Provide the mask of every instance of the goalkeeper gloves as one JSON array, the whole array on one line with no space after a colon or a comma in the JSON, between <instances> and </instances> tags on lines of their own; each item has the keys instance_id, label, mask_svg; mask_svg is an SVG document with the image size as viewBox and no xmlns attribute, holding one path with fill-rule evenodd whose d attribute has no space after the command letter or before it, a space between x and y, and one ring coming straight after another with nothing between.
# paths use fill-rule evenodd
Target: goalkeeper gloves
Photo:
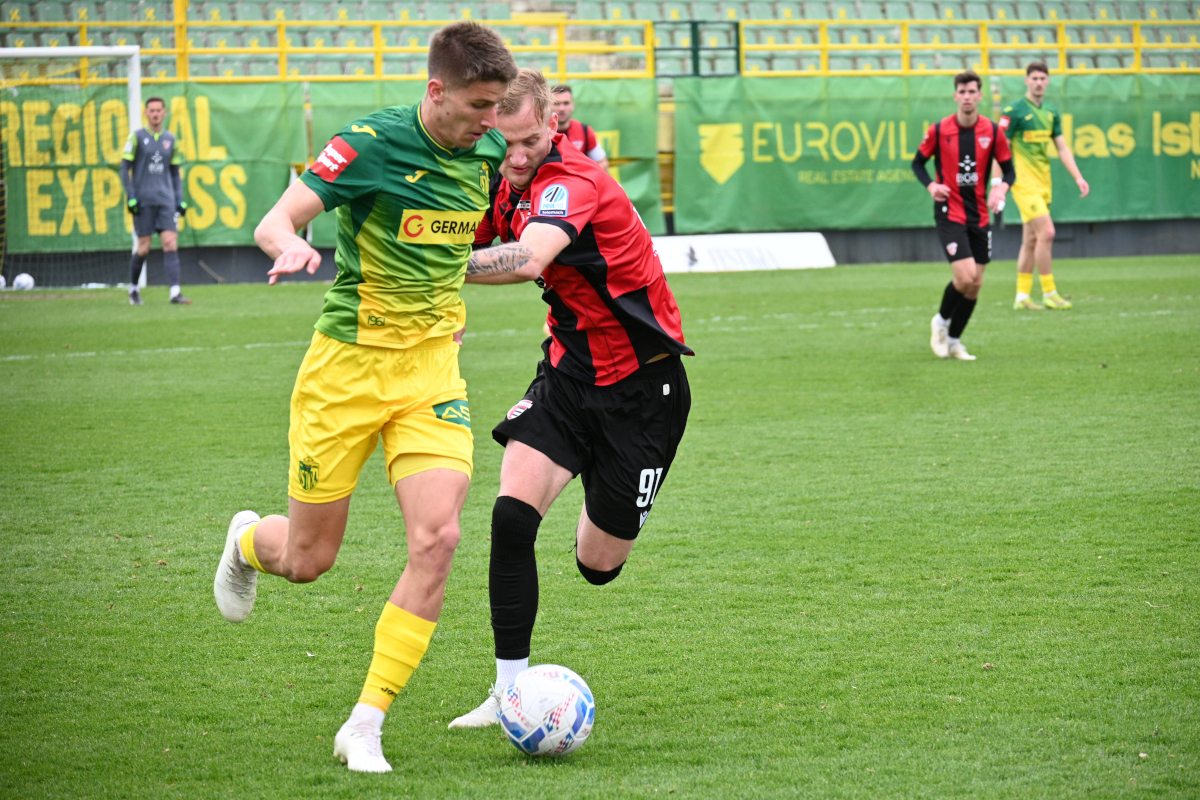
<instances>
[{"instance_id":1,"label":"goalkeeper gloves","mask_svg":"<svg viewBox=\"0 0 1200 800\"><path fill-rule=\"evenodd\" d=\"M181 200L177 205L176 209L176 213L180 215L185 215L188 208L188 202Z\"/></svg>"},{"instance_id":2,"label":"goalkeeper gloves","mask_svg":"<svg viewBox=\"0 0 1200 800\"><path fill-rule=\"evenodd\" d=\"M139 208L139 201L135 198L132 197L128 199L127 205L130 213L134 215L137 215Z\"/></svg>"}]
</instances>

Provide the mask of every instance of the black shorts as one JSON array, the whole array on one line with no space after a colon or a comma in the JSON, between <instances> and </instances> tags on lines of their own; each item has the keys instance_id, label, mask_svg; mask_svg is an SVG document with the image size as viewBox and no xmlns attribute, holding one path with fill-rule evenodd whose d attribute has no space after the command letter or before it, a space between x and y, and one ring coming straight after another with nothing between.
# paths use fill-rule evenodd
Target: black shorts
<instances>
[{"instance_id":1,"label":"black shorts","mask_svg":"<svg viewBox=\"0 0 1200 800\"><path fill-rule=\"evenodd\" d=\"M690 406L690 389L680 356L672 356L642 367L637 373L610 386L596 386L570 377L543 360L523 399L511 408L505 420L493 429L493 438L504 447L511 438L537 450L583 479L587 516L603 531L622 539L634 540L644 525L669 470L685 428Z\"/></svg>"},{"instance_id":2,"label":"black shorts","mask_svg":"<svg viewBox=\"0 0 1200 800\"><path fill-rule=\"evenodd\" d=\"M990 225L982 227L970 226L938 217L936 223L939 238L948 261L952 262L971 257L979 264L987 264L991 260L992 240Z\"/></svg>"},{"instance_id":3,"label":"black shorts","mask_svg":"<svg viewBox=\"0 0 1200 800\"><path fill-rule=\"evenodd\" d=\"M169 231L173 232L177 230L175 214L175 207L171 206L155 205L139 206L138 213L133 217L135 234L140 237L152 235L156 232Z\"/></svg>"}]
</instances>

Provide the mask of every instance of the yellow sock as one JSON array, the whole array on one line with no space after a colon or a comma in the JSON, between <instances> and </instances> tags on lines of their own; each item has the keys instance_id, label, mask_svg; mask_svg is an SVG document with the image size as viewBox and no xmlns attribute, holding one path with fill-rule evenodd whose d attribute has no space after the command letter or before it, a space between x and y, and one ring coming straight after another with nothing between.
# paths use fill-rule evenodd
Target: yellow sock
<instances>
[{"instance_id":1,"label":"yellow sock","mask_svg":"<svg viewBox=\"0 0 1200 800\"><path fill-rule=\"evenodd\" d=\"M425 653L437 623L422 619L387 601L376 626L374 655L359 702L378 708L385 712L416 669Z\"/></svg>"},{"instance_id":2,"label":"yellow sock","mask_svg":"<svg viewBox=\"0 0 1200 800\"><path fill-rule=\"evenodd\" d=\"M258 572L265 572L254 551L253 536L259 522L255 522L244 531L240 538L239 543L242 555L251 566L255 568Z\"/></svg>"},{"instance_id":3,"label":"yellow sock","mask_svg":"<svg viewBox=\"0 0 1200 800\"><path fill-rule=\"evenodd\" d=\"M1033 277L1032 273L1025 273L1019 272L1017 278L1017 293L1022 294L1027 296L1031 293Z\"/></svg>"},{"instance_id":4,"label":"yellow sock","mask_svg":"<svg viewBox=\"0 0 1200 800\"><path fill-rule=\"evenodd\" d=\"M1040 274L1039 278L1043 294L1044 295L1052 294L1056 292L1055 282L1052 274Z\"/></svg>"}]
</instances>

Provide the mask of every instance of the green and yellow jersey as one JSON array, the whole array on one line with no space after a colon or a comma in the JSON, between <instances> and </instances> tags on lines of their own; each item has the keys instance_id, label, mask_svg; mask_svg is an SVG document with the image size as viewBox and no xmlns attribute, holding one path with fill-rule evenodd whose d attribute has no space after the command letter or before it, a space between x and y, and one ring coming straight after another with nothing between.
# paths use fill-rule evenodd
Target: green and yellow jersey
<instances>
[{"instance_id":1,"label":"green and yellow jersey","mask_svg":"<svg viewBox=\"0 0 1200 800\"><path fill-rule=\"evenodd\" d=\"M301 180L320 197L326 210L336 209L337 232L335 260L339 274L327 295L316 330L342 342L405 349L429 338L453 333L465 325L465 307L460 294L476 228L489 207L489 185L507 150L502 134L493 130L467 150L449 150L429 135L416 105L387 108L350 124L330 141Z\"/></svg>"},{"instance_id":2,"label":"green and yellow jersey","mask_svg":"<svg viewBox=\"0 0 1200 800\"><path fill-rule=\"evenodd\" d=\"M1051 185L1049 149L1054 138L1062 135L1061 117L1056 108L1045 101L1039 106L1029 101L1028 97L1023 97L1003 110L1000 123L1010 142L1017 174L1017 185L1025 184L1029 186L1036 183L1048 191Z\"/></svg>"}]
</instances>

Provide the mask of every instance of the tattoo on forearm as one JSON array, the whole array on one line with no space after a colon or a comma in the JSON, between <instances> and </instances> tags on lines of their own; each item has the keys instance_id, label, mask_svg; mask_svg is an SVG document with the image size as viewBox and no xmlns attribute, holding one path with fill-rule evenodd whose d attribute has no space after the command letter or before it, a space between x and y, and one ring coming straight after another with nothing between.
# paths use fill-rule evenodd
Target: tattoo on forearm
<instances>
[{"instance_id":1,"label":"tattoo on forearm","mask_svg":"<svg viewBox=\"0 0 1200 800\"><path fill-rule=\"evenodd\" d=\"M519 242L514 242L498 246L475 251L471 256L468 262L466 272L467 276L491 275L515 272L525 266L532 259L533 254L529 247Z\"/></svg>"}]
</instances>

